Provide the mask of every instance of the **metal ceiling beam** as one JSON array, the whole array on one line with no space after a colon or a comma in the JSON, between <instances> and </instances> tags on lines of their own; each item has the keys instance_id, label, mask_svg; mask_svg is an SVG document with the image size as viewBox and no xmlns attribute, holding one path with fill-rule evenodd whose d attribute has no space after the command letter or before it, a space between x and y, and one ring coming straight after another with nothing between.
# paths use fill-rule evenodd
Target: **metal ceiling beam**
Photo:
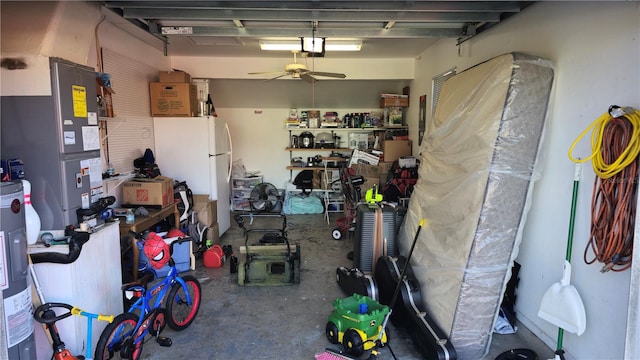
<instances>
[{"instance_id":1,"label":"metal ceiling beam","mask_svg":"<svg viewBox=\"0 0 640 360\"><path fill-rule=\"evenodd\" d=\"M105 1L105 6L112 8L148 8L183 9L187 8L198 9L243 9L282 10L295 9L332 10L350 10L369 11L382 10L447 12L520 12L522 2L518 1L431 1L427 0L407 1L366 1L361 1Z\"/></svg>"},{"instance_id":2,"label":"metal ceiling beam","mask_svg":"<svg viewBox=\"0 0 640 360\"><path fill-rule=\"evenodd\" d=\"M101 1L102 4L137 26L143 28L162 39L178 36L203 36L234 37L238 39L253 37L303 37L310 29L299 24L311 20L321 22L315 34L320 37L397 39L408 38L457 38L461 41L465 41L523 10L536 1L434 1L426 0L370 1L360 0L338 1L313 0L307 1L284 1L239 0L235 1ZM175 31L163 33L167 28Z\"/></svg>"},{"instance_id":3,"label":"metal ceiling beam","mask_svg":"<svg viewBox=\"0 0 640 360\"><path fill-rule=\"evenodd\" d=\"M347 29L324 29L320 28L315 33L315 37L352 38L385 38L389 39L394 38L455 38L463 35L462 29L452 28L413 28L399 29L393 28L389 30L379 29L355 29L351 28ZM170 33L178 28L190 28L191 32L184 31L179 34L172 34L172 36L223 36L246 37L297 37L309 35L310 29L272 28L226 28L201 26L185 27L166 27L160 27L161 33L166 32Z\"/></svg>"},{"instance_id":4,"label":"metal ceiling beam","mask_svg":"<svg viewBox=\"0 0 640 360\"><path fill-rule=\"evenodd\" d=\"M123 16L128 19L180 20L231 20L235 19L250 20L293 21L299 21L305 19L312 19L320 21L343 21L356 22L379 21L414 22L420 21L429 22L499 22L501 14L481 12L474 13L452 12L422 12L400 11L360 11L356 13L349 11L339 11L331 12L311 10L289 10L285 11L247 10L179 9L138 9L124 9Z\"/></svg>"}]
</instances>

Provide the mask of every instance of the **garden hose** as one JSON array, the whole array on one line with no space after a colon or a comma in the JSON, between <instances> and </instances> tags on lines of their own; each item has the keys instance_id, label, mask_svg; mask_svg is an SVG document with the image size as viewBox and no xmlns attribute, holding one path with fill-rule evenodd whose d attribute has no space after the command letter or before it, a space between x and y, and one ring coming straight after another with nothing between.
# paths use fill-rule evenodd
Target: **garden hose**
<instances>
[{"instance_id":1,"label":"garden hose","mask_svg":"<svg viewBox=\"0 0 640 360\"><path fill-rule=\"evenodd\" d=\"M632 259L638 176L639 172L638 155L640 151L640 111L628 108L623 110L617 106L611 106L608 113L603 114L581 133L569 149L569 158L575 162L585 162L590 159L596 176L592 198L591 234L584 253L584 260L588 265L598 261L604 264L601 271L622 271L630 268ZM573 150L577 143L589 130L593 131L591 136L592 152L590 156L584 159L577 159L572 156Z\"/></svg>"}]
</instances>

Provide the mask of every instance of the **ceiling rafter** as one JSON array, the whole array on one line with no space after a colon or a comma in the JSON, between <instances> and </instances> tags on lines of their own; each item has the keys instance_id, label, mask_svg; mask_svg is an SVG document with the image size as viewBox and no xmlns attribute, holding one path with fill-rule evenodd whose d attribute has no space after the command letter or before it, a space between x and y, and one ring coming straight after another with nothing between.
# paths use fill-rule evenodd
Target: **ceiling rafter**
<instances>
[{"instance_id":1,"label":"ceiling rafter","mask_svg":"<svg viewBox=\"0 0 640 360\"><path fill-rule=\"evenodd\" d=\"M398 28L386 30L384 28L368 29L353 29L349 28L341 29L335 28L327 29L319 28L316 32L317 37L351 38L356 37L379 38L422 38L445 37L453 38L464 35L462 30L455 28L443 29L439 28L411 29L400 29ZM241 37L286 37L291 38L299 37L306 31L311 31L311 27L303 28L254 28L250 29L245 27L241 29L228 27L223 28L219 27L214 28L203 26L189 26L192 32L186 33L173 33L175 26L164 27L160 26L157 34L168 33L178 36L182 35L205 36L219 36L224 37L228 36Z\"/></svg>"},{"instance_id":2,"label":"ceiling rafter","mask_svg":"<svg viewBox=\"0 0 640 360\"><path fill-rule=\"evenodd\" d=\"M381 57L390 54L416 54L440 38L448 38L466 41L491 28L522 11L536 1L440 1L418 0L395 1L383 0L369 1L359 0L337 1L314 0L304 1L262 1L258 0L216 1L167 1L139 0L135 1L102 1L103 6L138 28L169 43L169 51L204 54L206 45L217 57L224 52L226 56L255 55L259 53L259 42L276 38L298 38L310 34L315 23L315 36L331 39L350 39L362 41L363 46L360 54ZM243 46L245 50L231 49L223 38L236 38L234 43ZM189 49L190 44L199 44L201 49Z\"/></svg>"},{"instance_id":3,"label":"ceiling rafter","mask_svg":"<svg viewBox=\"0 0 640 360\"><path fill-rule=\"evenodd\" d=\"M360 1L104 1L109 8L126 8L153 9L157 8L174 9L254 9L287 11L285 10L306 9L334 11L347 10L367 11L372 10L393 10L434 12L451 11L502 12L519 12L522 7L522 1L433 1L425 0L403 1L367 1Z\"/></svg>"},{"instance_id":4,"label":"ceiling rafter","mask_svg":"<svg viewBox=\"0 0 640 360\"><path fill-rule=\"evenodd\" d=\"M500 18L500 13L478 12L423 12L401 11L373 11L369 10L360 12L344 11L327 12L329 11L303 10L275 11L253 10L198 9L124 9L123 16L128 19L151 18L158 20L231 20L235 19L250 20L289 21L298 21L302 19L315 19L321 21L342 21L357 22L380 21L414 22L418 21L435 22L498 22Z\"/></svg>"}]
</instances>

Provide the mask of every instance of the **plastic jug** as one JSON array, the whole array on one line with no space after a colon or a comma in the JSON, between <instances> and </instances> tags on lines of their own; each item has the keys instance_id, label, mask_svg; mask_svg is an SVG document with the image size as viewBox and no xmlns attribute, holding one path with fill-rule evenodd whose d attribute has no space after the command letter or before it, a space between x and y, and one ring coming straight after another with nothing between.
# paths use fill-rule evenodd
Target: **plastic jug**
<instances>
[{"instance_id":1,"label":"plastic jug","mask_svg":"<svg viewBox=\"0 0 640 360\"><path fill-rule=\"evenodd\" d=\"M214 245L203 253L203 262L205 267L210 268L217 268L221 267L224 263L225 259L224 251L220 245Z\"/></svg>"}]
</instances>

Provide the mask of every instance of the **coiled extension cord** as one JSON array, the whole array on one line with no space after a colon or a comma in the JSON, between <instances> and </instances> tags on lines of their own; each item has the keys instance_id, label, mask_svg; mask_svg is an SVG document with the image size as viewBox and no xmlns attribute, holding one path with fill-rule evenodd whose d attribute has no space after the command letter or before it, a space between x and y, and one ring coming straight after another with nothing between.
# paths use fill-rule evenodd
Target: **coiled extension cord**
<instances>
[{"instance_id":1,"label":"coiled extension cord","mask_svg":"<svg viewBox=\"0 0 640 360\"><path fill-rule=\"evenodd\" d=\"M584 252L584 260L588 265L598 261L604 264L600 272L627 270L631 265L632 259L639 165L638 155L640 151L640 111L629 108L622 109L616 105L609 107L609 112L602 115L580 134L569 149L569 158L575 162L584 162L591 160L596 175L592 199L591 234ZM592 151L590 156L584 159L574 158L572 154L575 146L591 129L592 133L591 139Z\"/></svg>"}]
</instances>

